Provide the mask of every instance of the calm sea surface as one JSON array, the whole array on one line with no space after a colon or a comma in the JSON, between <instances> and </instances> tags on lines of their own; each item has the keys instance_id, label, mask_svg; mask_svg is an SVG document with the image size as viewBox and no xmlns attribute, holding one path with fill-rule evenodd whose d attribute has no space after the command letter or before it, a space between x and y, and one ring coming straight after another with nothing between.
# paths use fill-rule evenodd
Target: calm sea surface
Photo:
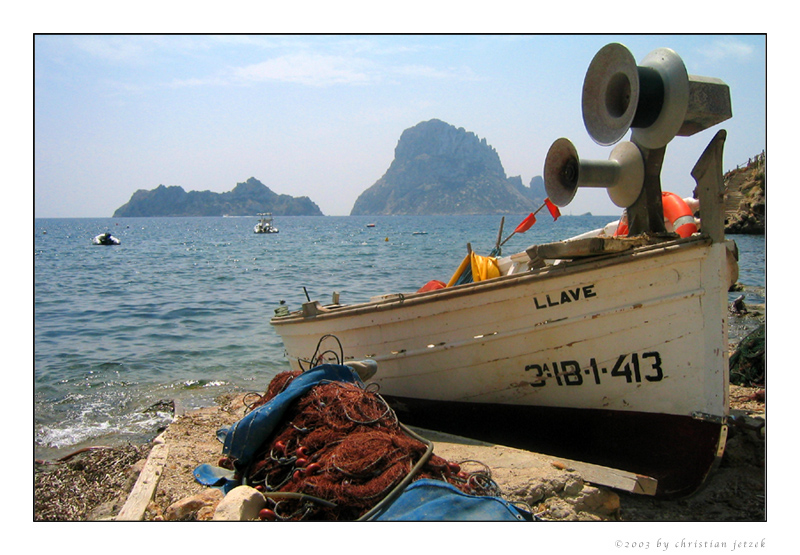
<instances>
[{"instance_id":1,"label":"calm sea surface","mask_svg":"<svg viewBox=\"0 0 800 555\"><path fill-rule=\"evenodd\" d=\"M163 399L176 400L184 409L211 405L220 394L249 391L263 392L272 376L288 368L281 341L268 322L281 299L293 310L309 297L328 303L336 290L344 304L365 301L371 296L396 292L413 292L431 279L448 280L464 257L468 241L479 254L488 254L496 240L501 216L398 216L390 217L276 217L279 234L254 235L255 218L36 219L34 223L35 299L35 407L34 440L36 458L52 458L85 446L148 441L170 420L170 414L148 409ZM544 214L533 228L505 243L504 254L514 253L532 244L565 238L601 227L615 218L604 216L565 216L554 222ZM736 236L740 257L740 277L747 303L765 303L765 237ZM107 230L121 240L119 247L92 246L91 238ZM753 325L736 321L731 323L732 342ZM505 236L524 218L506 215Z\"/></svg>"}]
</instances>

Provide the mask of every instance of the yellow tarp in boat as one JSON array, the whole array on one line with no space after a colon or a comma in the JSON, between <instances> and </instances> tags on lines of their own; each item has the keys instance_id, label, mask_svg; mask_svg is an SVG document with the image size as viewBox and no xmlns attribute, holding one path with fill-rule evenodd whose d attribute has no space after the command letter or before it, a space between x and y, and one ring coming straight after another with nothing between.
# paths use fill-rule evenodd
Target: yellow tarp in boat
<instances>
[{"instance_id":1,"label":"yellow tarp in boat","mask_svg":"<svg viewBox=\"0 0 800 555\"><path fill-rule=\"evenodd\" d=\"M496 257L486 257L478 255L471 251L464 259L448 283L447 287L462 283L469 283L471 280L463 280L459 281L462 276L469 266L472 274L471 282L477 282L501 276Z\"/></svg>"}]
</instances>

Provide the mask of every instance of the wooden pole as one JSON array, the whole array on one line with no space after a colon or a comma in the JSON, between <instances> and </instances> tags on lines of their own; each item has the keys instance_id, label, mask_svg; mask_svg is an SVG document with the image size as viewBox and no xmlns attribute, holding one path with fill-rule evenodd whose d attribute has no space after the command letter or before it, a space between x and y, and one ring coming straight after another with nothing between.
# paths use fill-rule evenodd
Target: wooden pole
<instances>
[{"instance_id":1,"label":"wooden pole","mask_svg":"<svg viewBox=\"0 0 800 555\"><path fill-rule=\"evenodd\" d=\"M503 245L516 233L516 229L515 231L511 233L507 238L497 245L497 249ZM534 216L546 206L546 203L543 203L533 214Z\"/></svg>"},{"instance_id":2,"label":"wooden pole","mask_svg":"<svg viewBox=\"0 0 800 555\"><path fill-rule=\"evenodd\" d=\"M499 249L501 245L500 241L501 241L504 224L505 217L504 216L501 218L501 222L496 241L495 250Z\"/></svg>"}]
</instances>

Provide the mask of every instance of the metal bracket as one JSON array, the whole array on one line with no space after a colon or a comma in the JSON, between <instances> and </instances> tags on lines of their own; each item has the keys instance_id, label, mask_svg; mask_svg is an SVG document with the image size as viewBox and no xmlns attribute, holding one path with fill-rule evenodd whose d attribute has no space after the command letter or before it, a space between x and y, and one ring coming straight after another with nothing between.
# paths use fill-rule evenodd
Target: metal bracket
<instances>
[{"instance_id":1,"label":"metal bracket","mask_svg":"<svg viewBox=\"0 0 800 555\"><path fill-rule=\"evenodd\" d=\"M692 418L703 421L718 424L727 424L729 417L727 416L723 416L713 415L705 413L699 412L692 412Z\"/></svg>"}]
</instances>

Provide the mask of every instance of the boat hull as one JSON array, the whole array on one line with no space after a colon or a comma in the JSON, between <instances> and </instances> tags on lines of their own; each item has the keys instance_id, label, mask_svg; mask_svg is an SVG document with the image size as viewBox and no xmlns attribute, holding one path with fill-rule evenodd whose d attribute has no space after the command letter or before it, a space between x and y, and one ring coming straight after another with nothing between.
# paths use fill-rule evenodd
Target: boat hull
<instances>
[{"instance_id":1,"label":"boat hull","mask_svg":"<svg viewBox=\"0 0 800 555\"><path fill-rule=\"evenodd\" d=\"M666 494L689 491L701 483L716 456L728 413L727 324L728 250L724 244L698 237L634 249L624 253L552 266L536 271L424 293L404 295L349 307L318 307L271 321L283 340L290 363L296 370L320 362L308 360L319 348L321 338L330 334L340 341L345 359L374 359L379 369L372 381L379 384L381 394L407 409L403 420L439 429L440 408L459 415L455 420L476 431L480 422L493 422L487 429L512 433L520 440L506 442L519 447L540 436L535 430L561 424L566 447L586 447L590 442L573 440L612 414L614 423L590 433L602 445L580 459L601 464L602 453L617 450L607 438L625 437L632 451L673 452L694 470L691 477L672 478L659 490ZM613 463L617 467L645 474L650 468L631 468L632 458ZM691 462L696 456L686 452L686 443L703 452L700 463ZM655 456L669 466L680 466L679 462L663 455ZM662 450L650 446L652 442L663 443Z\"/></svg>"},{"instance_id":2,"label":"boat hull","mask_svg":"<svg viewBox=\"0 0 800 555\"><path fill-rule=\"evenodd\" d=\"M383 396L404 424L453 434L561 458L588 462L657 479L656 496L666 498L686 496L698 490L721 459L727 434L727 426L718 422L697 419L692 417L625 411L562 408L498 404L483 404L479 406L469 403L424 400Z\"/></svg>"}]
</instances>

